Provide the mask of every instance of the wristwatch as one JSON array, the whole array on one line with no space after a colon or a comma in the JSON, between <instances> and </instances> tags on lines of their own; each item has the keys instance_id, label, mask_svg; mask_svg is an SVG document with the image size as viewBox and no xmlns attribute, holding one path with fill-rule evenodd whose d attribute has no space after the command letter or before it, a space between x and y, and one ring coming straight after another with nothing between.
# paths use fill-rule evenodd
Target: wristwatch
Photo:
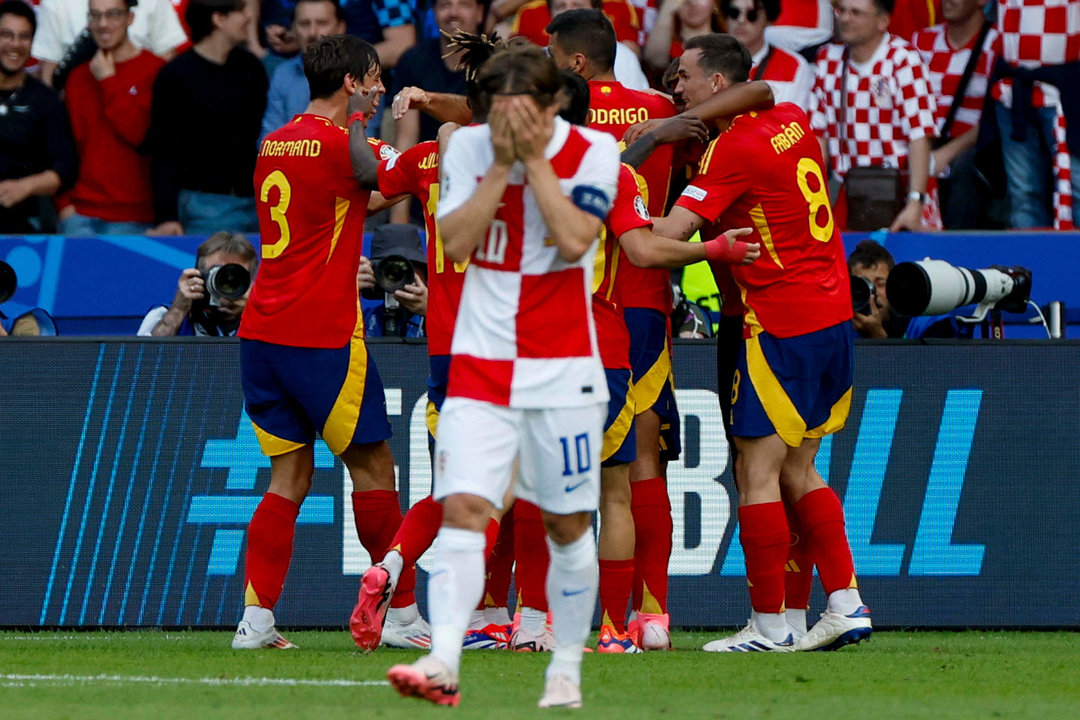
<instances>
[{"instance_id":1,"label":"wristwatch","mask_svg":"<svg viewBox=\"0 0 1080 720\"><path fill-rule=\"evenodd\" d=\"M907 201L916 201L925 206L927 199L927 194L914 191L912 191L907 194Z\"/></svg>"}]
</instances>

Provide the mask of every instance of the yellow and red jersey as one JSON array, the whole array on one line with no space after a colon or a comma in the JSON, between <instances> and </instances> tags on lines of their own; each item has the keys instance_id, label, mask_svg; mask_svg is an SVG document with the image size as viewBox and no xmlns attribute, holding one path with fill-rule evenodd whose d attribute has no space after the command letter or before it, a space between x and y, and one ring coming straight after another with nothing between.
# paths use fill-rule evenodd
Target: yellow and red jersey
<instances>
[{"instance_id":1,"label":"yellow and red jersey","mask_svg":"<svg viewBox=\"0 0 1080 720\"><path fill-rule=\"evenodd\" d=\"M439 147L437 141L427 141L416 145L401 154L380 162L378 174L380 192L387 197L409 194L419 199L422 205L427 236L428 302L426 325L429 355L449 355L456 315L462 292L467 262L455 263L445 255L443 244L435 219L435 212L439 199Z\"/></svg>"},{"instance_id":2,"label":"yellow and red jersey","mask_svg":"<svg viewBox=\"0 0 1080 720\"><path fill-rule=\"evenodd\" d=\"M254 177L256 209L260 224L261 264L238 331L239 337L298 347L339 348L346 345L355 332L362 332L363 322L360 311L356 277L370 192L357 183L349 157L349 132L324 117L304 113L267 136L260 147ZM397 152L389 145L369 138L372 152L383 158Z\"/></svg>"},{"instance_id":3,"label":"yellow and red jersey","mask_svg":"<svg viewBox=\"0 0 1080 720\"><path fill-rule=\"evenodd\" d=\"M714 225L707 237L730 228L751 227L756 231L745 240L761 243L762 256L752 264L730 266L746 309L746 331L752 336L763 330L779 338L811 333L852 318L848 274L840 232L833 218L820 148L805 113L793 104L783 103L769 110L741 115L712 143L702 160L700 173L679 198L676 205L692 211Z\"/></svg>"}]
</instances>

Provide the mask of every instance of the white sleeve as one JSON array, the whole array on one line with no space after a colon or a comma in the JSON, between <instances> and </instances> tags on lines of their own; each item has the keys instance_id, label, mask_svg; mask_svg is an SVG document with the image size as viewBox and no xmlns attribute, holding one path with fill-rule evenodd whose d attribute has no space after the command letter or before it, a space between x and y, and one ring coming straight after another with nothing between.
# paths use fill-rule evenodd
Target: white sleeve
<instances>
[{"instance_id":1,"label":"white sleeve","mask_svg":"<svg viewBox=\"0 0 1080 720\"><path fill-rule=\"evenodd\" d=\"M635 90L644 91L649 89L649 83L641 67L640 61L632 50L621 43L617 43L614 67L614 73L618 82L627 88Z\"/></svg>"},{"instance_id":2,"label":"white sleeve","mask_svg":"<svg viewBox=\"0 0 1080 720\"><path fill-rule=\"evenodd\" d=\"M32 44L31 55L40 61L58 63L63 57L66 47L60 25L60 15L63 10L60 0L44 0L37 11L37 27Z\"/></svg>"},{"instance_id":3,"label":"white sleeve","mask_svg":"<svg viewBox=\"0 0 1080 720\"><path fill-rule=\"evenodd\" d=\"M452 134L440 162L440 195L435 218L440 219L461 207L473 194L479 183L479 178L486 172L487 168L481 168L478 162L480 154L477 141L485 136L479 135L471 128L465 128Z\"/></svg>"},{"instance_id":4,"label":"white sleeve","mask_svg":"<svg viewBox=\"0 0 1080 720\"><path fill-rule=\"evenodd\" d=\"M793 82L792 92L793 96L791 101L809 114L810 112L810 100L815 78L814 68L800 56L796 55L802 62L800 63Z\"/></svg>"},{"instance_id":5,"label":"white sleeve","mask_svg":"<svg viewBox=\"0 0 1080 720\"><path fill-rule=\"evenodd\" d=\"M163 305L152 308L144 317L137 332L137 336L142 337L148 337L152 336L152 330L162 319L168 311L168 307Z\"/></svg>"},{"instance_id":6,"label":"white sleeve","mask_svg":"<svg viewBox=\"0 0 1080 720\"><path fill-rule=\"evenodd\" d=\"M147 29L148 35L148 49L156 55L161 56L177 48L188 40L174 8L169 0L142 0L136 11L146 2L146 7L141 9L149 13Z\"/></svg>"}]
</instances>

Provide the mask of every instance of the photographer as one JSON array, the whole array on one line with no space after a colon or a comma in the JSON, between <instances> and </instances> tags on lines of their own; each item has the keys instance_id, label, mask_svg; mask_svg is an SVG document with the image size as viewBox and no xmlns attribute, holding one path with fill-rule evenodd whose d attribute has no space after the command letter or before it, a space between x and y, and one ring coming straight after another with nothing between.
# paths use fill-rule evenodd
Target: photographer
<instances>
[{"instance_id":1,"label":"photographer","mask_svg":"<svg viewBox=\"0 0 1080 720\"><path fill-rule=\"evenodd\" d=\"M158 306L150 310L144 318L137 334L145 337L194 336L226 337L236 335L258 264L257 255L252 245L243 235L226 232L219 232L212 235L198 247L196 258L196 267L183 270L177 284L177 291L170 307ZM241 273L222 276L221 272L229 265L238 265L247 270L247 279ZM215 281L208 284L208 280L212 275Z\"/></svg>"},{"instance_id":2,"label":"photographer","mask_svg":"<svg viewBox=\"0 0 1080 720\"><path fill-rule=\"evenodd\" d=\"M361 256L357 276L358 288L364 300L362 304L365 323L365 332L368 337L395 337L417 338L425 336L424 321L427 312L428 290L426 283L426 259L416 228L410 225L388 224L377 229L372 240L371 258Z\"/></svg>"},{"instance_id":3,"label":"photographer","mask_svg":"<svg viewBox=\"0 0 1080 720\"><path fill-rule=\"evenodd\" d=\"M955 314L911 318L894 312L889 303L886 286L889 275L895 265L895 260L887 249L873 240L865 240L858 244L847 260L853 289L854 316L852 322L854 330L862 337L867 339L942 338L971 337L971 327L958 325ZM861 281L868 286L869 298L861 302L855 299Z\"/></svg>"}]
</instances>

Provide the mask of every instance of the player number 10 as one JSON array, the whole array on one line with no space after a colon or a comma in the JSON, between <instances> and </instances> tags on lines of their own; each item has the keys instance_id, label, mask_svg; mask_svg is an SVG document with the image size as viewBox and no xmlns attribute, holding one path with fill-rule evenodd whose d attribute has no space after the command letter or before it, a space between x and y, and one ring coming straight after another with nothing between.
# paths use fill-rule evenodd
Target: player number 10
<instances>
[{"instance_id":1,"label":"player number 10","mask_svg":"<svg viewBox=\"0 0 1080 720\"><path fill-rule=\"evenodd\" d=\"M571 445L571 439L567 437L559 437L562 450L564 465L563 477L575 475L574 469L576 465L576 474L581 474L589 472L591 465L589 442L589 437L587 433L575 435L572 441L573 449ZM571 448L576 461L572 464L571 457Z\"/></svg>"}]
</instances>

